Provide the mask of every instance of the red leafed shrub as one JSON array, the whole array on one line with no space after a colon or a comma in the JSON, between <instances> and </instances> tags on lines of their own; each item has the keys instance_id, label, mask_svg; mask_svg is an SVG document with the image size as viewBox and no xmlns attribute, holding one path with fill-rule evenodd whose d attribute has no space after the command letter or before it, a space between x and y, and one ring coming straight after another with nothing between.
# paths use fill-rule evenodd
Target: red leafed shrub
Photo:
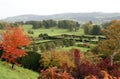
<instances>
[{"instance_id":1,"label":"red leafed shrub","mask_svg":"<svg viewBox=\"0 0 120 79\"><path fill-rule=\"evenodd\" d=\"M77 78L83 79L84 77L90 74L96 75L100 70L96 65L91 63L87 61L85 62L80 64L78 68L75 69L74 77Z\"/></svg>"},{"instance_id":2,"label":"red leafed shrub","mask_svg":"<svg viewBox=\"0 0 120 79\"><path fill-rule=\"evenodd\" d=\"M2 34L2 39L0 43L1 45L1 47L3 51L1 58L4 58L7 62L16 63L16 61L15 61L17 58L22 56L26 54L24 50L20 50L21 47L24 46L28 45L30 43L30 39L26 36L21 27L17 27L13 28L10 27L5 30L7 31Z\"/></svg>"},{"instance_id":3,"label":"red leafed shrub","mask_svg":"<svg viewBox=\"0 0 120 79\"><path fill-rule=\"evenodd\" d=\"M62 72L58 69L54 67L52 68L50 67L44 71L42 70L38 78L39 79L75 79L67 73L66 72Z\"/></svg>"},{"instance_id":4,"label":"red leafed shrub","mask_svg":"<svg viewBox=\"0 0 120 79\"><path fill-rule=\"evenodd\" d=\"M112 65L110 63L109 59L103 59L105 60L100 60L102 61L98 62L96 66L100 68L100 70L104 70L108 72L111 76L120 77L120 63L116 63Z\"/></svg>"},{"instance_id":5,"label":"red leafed shrub","mask_svg":"<svg viewBox=\"0 0 120 79\"><path fill-rule=\"evenodd\" d=\"M81 62L81 60L80 51L76 49L74 49L74 60L76 67L74 72L73 75L75 78L83 79L84 77L90 74L96 75L99 71L99 68L94 64L88 61Z\"/></svg>"},{"instance_id":6,"label":"red leafed shrub","mask_svg":"<svg viewBox=\"0 0 120 79\"><path fill-rule=\"evenodd\" d=\"M81 59L81 55L79 50L75 49L74 50L74 62L76 66L75 67L74 72L73 70L73 75L75 78L79 78L82 79L86 76L91 74L94 75L98 75L98 73L102 70L109 72L107 73L114 77L120 77L120 63L116 63L115 65L115 62L112 66L110 63L109 59L106 59L99 61L96 63L84 60L83 62Z\"/></svg>"},{"instance_id":7,"label":"red leafed shrub","mask_svg":"<svg viewBox=\"0 0 120 79\"><path fill-rule=\"evenodd\" d=\"M74 53L74 61L77 67L78 66L80 65L80 51L76 49L73 49Z\"/></svg>"},{"instance_id":8,"label":"red leafed shrub","mask_svg":"<svg viewBox=\"0 0 120 79\"><path fill-rule=\"evenodd\" d=\"M102 70L109 70L107 69L111 67L111 65L109 59L105 59L100 61L97 63L97 66Z\"/></svg>"}]
</instances>

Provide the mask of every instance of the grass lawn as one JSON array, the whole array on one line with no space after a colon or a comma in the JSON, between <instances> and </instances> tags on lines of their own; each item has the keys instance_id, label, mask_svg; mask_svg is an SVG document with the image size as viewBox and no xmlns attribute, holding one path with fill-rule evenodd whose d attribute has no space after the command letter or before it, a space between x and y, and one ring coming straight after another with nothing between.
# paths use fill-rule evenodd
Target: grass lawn
<instances>
[{"instance_id":1,"label":"grass lawn","mask_svg":"<svg viewBox=\"0 0 120 79\"><path fill-rule=\"evenodd\" d=\"M51 40L41 40L39 41L34 41L35 43L39 43L46 42L53 41Z\"/></svg>"},{"instance_id":2,"label":"grass lawn","mask_svg":"<svg viewBox=\"0 0 120 79\"><path fill-rule=\"evenodd\" d=\"M0 79L37 79L38 75L39 74L30 70L26 69L16 66L14 66L14 69L11 69L11 64L9 64L5 62L0 61Z\"/></svg>"},{"instance_id":3,"label":"grass lawn","mask_svg":"<svg viewBox=\"0 0 120 79\"><path fill-rule=\"evenodd\" d=\"M34 32L34 34L27 34L34 37L38 37L38 35L42 33L46 33L51 36L59 35L64 34L77 35L84 35L84 33L83 29L80 28L77 32L70 32L66 29L62 29L55 27L53 27L49 29L42 28L38 29L32 29L32 25L24 25L22 26L25 31L28 32L26 31L30 30Z\"/></svg>"},{"instance_id":4,"label":"grass lawn","mask_svg":"<svg viewBox=\"0 0 120 79\"><path fill-rule=\"evenodd\" d=\"M67 50L68 51L73 48L78 49L82 52L88 52L86 51L91 49L90 48L86 48L74 46L69 46L71 47L65 47L57 49L60 50Z\"/></svg>"}]
</instances>

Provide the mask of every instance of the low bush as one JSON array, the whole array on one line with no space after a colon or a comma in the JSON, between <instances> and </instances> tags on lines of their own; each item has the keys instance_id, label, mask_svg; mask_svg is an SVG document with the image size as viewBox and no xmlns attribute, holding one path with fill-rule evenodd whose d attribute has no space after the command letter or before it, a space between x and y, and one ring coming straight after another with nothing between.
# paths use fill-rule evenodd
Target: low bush
<instances>
[{"instance_id":1,"label":"low bush","mask_svg":"<svg viewBox=\"0 0 120 79\"><path fill-rule=\"evenodd\" d=\"M96 65L91 62L87 61L86 60L82 61L82 57L79 50L75 49L74 50L74 58L75 64L75 68L73 72L73 76L77 79L82 79L86 76L90 74L96 75L99 71L99 69Z\"/></svg>"},{"instance_id":2,"label":"low bush","mask_svg":"<svg viewBox=\"0 0 120 79\"><path fill-rule=\"evenodd\" d=\"M30 51L26 53L28 54L27 55L22 57L17 60L20 65L21 63L21 67L22 66L25 68L32 69L30 70L38 71L40 65L39 62L40 58L40 54L39 54L35 52Z\"/></svg>"},{"instance_id":3,"label":"low bush","mask_svg":"<svg viewBox=\"0 0 120 79\"><path fill-rule=\"evenodd\" d=\"M102 60L95 65L101 69L99 70L104 70L108 72L111 76L120 77L120 63L114 63L112 66L109 59L105 59L103 60Z\"/></svg>"},{"instance_id":4,"label":"low bush","mask_svg":"<svg viewBox=\"0 0 120 79\"><path fill-rule=\"evenodd\" d=\"M84 79L120 79L120 77L116 77L111 75L106 71L101 70L97 75L90 75L85 77Z\"/></svg>"},{"instance_id":5,"label":"low bush","mask_svg":"<svg viewBox=\"0 0 120 79\"><path fill-rule=\"evenodd\" d=\"M66 65L68 68L73 67L74 67L74 62L73 58L70 54L69 52L62 51L58 51L50 50L52 51L45 52L41 54L41 58L40 63L41 67L45 68L52 67L50 66L54 67L54 66L58 67L62 67L64 68L63 69L67 67L64 67Z\"/></svg>"},{"instance_id":6,"label":"low bush","mask_svg":"<svg viewBox=\"0 0 120 79\"><path fill-rule=\"evenodd\" d=\"M53 68L51 67L47 68L49 69L43 70L42 70L38 78L39 79L74 79L70 74L64 71L63 73L61 70L54 67Z\"/></svg>"}]
</instances>

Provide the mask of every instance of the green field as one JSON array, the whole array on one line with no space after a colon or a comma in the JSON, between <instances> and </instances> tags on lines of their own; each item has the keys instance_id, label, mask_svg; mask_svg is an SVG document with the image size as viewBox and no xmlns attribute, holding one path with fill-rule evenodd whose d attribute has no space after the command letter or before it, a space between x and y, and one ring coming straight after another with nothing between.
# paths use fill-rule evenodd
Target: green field
<instances>
[{"instance_id":1,"label":"green field","mask_svg":"<svg viewBox=\"0 0 120 79\"><path fill-rule=\"evenodd\" d=\"M78 28L80 29L76 32L73 31L71 32L66 29L62 29L55 27L54 27L47 29L43 28L37 29L32 29L32 25L24 25L22 26L25 32L30 36L34 37L38 37L38 35L42 33L42 34L46 33L50 36L52 36L64 34L72 35L76 35L81 36L79 35L84 35L84 30L82 28ZM76 45L75 46L66 47L60 48L55 49L58 50L67 50L67 51L73 48L76 48L83 52L86 52L92 48L78 47L77 44L81 43L80 42L76 42ZM33 42L37 43L40 42L38 43L50 41L52 40L38 40L40 41L35 41ZM34 32L34 34L28 34L27 31L30 30Z\"/></svg>"},{"instance_id":2,"label":"green field","mask_svg":"<svg viewBox=\"0 0 120 79\"><path fill-rule=\"evenodd\" d=\"M23 67L14 66L14 69L11 69L11 64L9 64L5 62L0 61L0 79L37 79L38 75L38 73L32 71L27 69L21 68Z\"/></svg>"},{"instance_id":3,"label":"green field","mask_svg":"<svg viewBox=\"0 0 120 79\"><path fill-rule=\"evenodd\" d=\"M63 34L76 35L84 35L84 33L83 29L80 28L77 32L72 31L74 32L70 32L66 29L62 29L55 27L54 27L47 29L43 28L37 29L32 29L32 25L24 25L22 26L25 31L28 32L26 31L30 30L34 32L34 34L27 34L34 37L38 37L39 34L44 33L42 34L46 33L50 36L60 35Z\"/></svg>"},{"instance_id":4,"label":"green field","mask_svg":"<svg viewBox=\"0 0 120 79\"><path fill-rule=\"evenodd\" d=\"M78 49L82 52L88 52L86 51L91 49L90 48L86 48L74 46L69 46L71 47L64 47L57 50L64 50L68 51L72 49Z\"/></svg>"}]
</instances>

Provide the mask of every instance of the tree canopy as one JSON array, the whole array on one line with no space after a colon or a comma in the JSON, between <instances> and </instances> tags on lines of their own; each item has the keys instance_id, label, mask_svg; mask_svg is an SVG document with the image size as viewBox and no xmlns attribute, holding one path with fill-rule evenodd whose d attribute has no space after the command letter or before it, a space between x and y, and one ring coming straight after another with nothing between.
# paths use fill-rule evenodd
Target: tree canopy
<instances>
[{"instance_id":1,"label":"tree canopy","mask_svg":"<svg viewBox=\"0 0 120 79\"><path fill-rule=\"evenodd\" d=\"M111 25L109 26L105 29L103 31L106 37L106 40L103 41L99 43L99 51L106 55L107 56L109 56L111 60L111 64L112 66L114 57L120 53L120 20L113 20L112 22L111 20Z\"/></svg>"},{"instance_id":2,"label":"tree canopy","mask_svg":"<svg viewBox=\"0 0 120 79\"><path fill-rule=\"evenodd\" d=\"M2 39L0 43L1 43L1 47L3 51L1 58L4 58L7 62L16 63L16 60L17 58L22 56L26 54L24 50L20 49L22 46L26 46L26 45L30 44L30 38L29 40L28 36L26 36L21 27L16 27L12 28L10 27L6 29L6 30L2 35Z\"/></svg>"}]
</instances>

